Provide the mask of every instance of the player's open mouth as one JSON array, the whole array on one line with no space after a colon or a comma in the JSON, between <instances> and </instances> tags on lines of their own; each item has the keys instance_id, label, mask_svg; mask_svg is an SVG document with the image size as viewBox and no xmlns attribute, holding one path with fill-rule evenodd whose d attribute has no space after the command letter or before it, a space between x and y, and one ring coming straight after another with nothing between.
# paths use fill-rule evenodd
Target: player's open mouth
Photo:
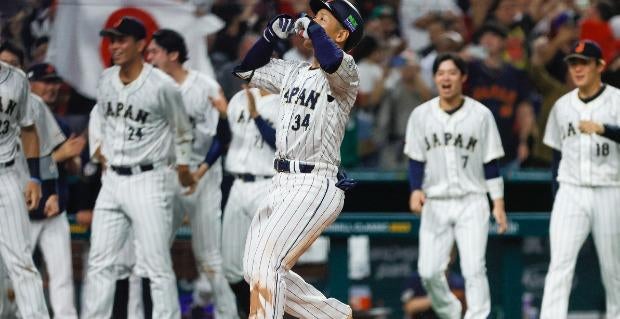
<instances>
[{"instance_id":1,"label":"player's open mouth","mask_svg":"<svg viewBox=\"0 0 620 319\"><path fill-rule=\"evenodd\" d=\"M441 87L441 89L448 90L452 88L452 84L442 84Z\"/></svg>"}]
</instances>

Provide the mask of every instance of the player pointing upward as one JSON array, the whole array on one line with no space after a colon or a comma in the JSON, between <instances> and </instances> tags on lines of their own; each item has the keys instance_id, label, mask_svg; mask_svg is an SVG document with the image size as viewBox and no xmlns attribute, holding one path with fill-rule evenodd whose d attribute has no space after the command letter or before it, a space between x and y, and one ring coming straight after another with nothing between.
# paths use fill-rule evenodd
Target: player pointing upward
<instances>
[{"instance_id":1,"label":"player pointing upward","mask_svg":"<svg viewBox=\"0 0 620 319\"><path fill-rule=\"evenodd\" d=\"M559 163L557 178L559 185L551 216L550 227L550 237L551 259L547 276L541 310L541 318L566 318L570 291L578 252L591 230L598 255L606 296L606 318L620 318L620 216L618 211L620 200L620 90L600 82L605 65L600 49L596 43L588 40L577 43L566 59L570 75L577 88L560 98L552 108L545 131L544 143L554 149L554 161Z\"/></svg>"},{"instance_id":2,"label":"player pointing upward","mask_svg":"<svg viewBox=\"0 0 620 319\"><path fill-rule=\"evenodd\" d=\"M406 142L404 151L410 158L410 182L411 186L410 209L416 213L421 213L420 240L420 257L418 261L418 270L436 313L442 318L461 318L461 304L451 292L446 279L445 272L449 261L451 248L455 238L461 259L461 268L465 281L467 308L465 318L487 318L490 311L490 298L485 265L485 255L489 222L489 208L486 192L493 199L493 214L499 225L499 233L505 232L506 226L503 195L503 181L499 174L499 160L504 154L499 133L492 114L484 105L462 94L462 86L467 77L466 63L456 54L444 54L437 57L433 66L434 80L440 96L419 106L411 114L407 127Z\"/></svg>"},{"instance_id":3,"label":"player pointing upward","mask_svg":"<svg viewBox=\"0 0 620 319\"><path fill-rule=\"evenodd\" d=\"M358 70L353 58L345 52L356 46L363 33L363 22L357 9L346 0L321 1L311 0L310 5L316 16L312 19L304 17L295 21L287 15L279 15L271 20L261 39L256 43L236 70L236 74L258 87L280 96L279 121L276 132L276 156L274 167L278 173L273 179L270 193L254 218L248 234L244 259L244 276L251 288L250 318L282 318L285 310L294 316L301 318L351 318L351 308L335 299L328 299L291 270L298 258L337 217L343 207L344 191L336 187L338 166L340 162L339 150L350 111L356 98L358 87ZM315 55L312 63L270 59L276 41L287 38L293 31L294 24L307 45L314 48Z\"/></svg>"}]
</instances>

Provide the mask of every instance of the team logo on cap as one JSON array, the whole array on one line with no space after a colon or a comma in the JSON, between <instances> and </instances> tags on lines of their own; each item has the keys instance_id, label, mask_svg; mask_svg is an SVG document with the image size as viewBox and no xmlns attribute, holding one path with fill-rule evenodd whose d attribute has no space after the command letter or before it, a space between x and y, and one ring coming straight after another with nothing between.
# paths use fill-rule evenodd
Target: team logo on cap
<instances>
[{"instance_id":1,"label":"team logo on cap","mask_svg":"<svg viewBox=\"0 0 620 319\"><path fill-rule=\"evenodd\" d=\"M352 31L354 31L356 30L358 26L358 22L356 20L353 16L354 15L349 15L344 22L345 22L346 26Z\"/></svg>"},{"instance_id":2,"label":"team logo on cap","mask_svg":"<svg viewBox=\"0 0 620 319\"><path fill-rule=\"evenodd\" d=\"M575 47L575 52L578 53L582 53L584 51L585 47L585 43L584 41L580 41L576 48Z\"/></svg>"}]
</instances>

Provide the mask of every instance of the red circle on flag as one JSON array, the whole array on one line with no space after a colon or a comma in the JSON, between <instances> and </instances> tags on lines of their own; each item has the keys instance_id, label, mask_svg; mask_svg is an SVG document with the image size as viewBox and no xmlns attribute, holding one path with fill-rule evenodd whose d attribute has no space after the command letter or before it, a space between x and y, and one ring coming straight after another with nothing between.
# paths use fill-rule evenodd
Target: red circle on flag
<instances>
[{"instance_id":1,"label":"red circle on flag","mask_svg":"<svg viewBox=\"0 0 620 319\"><path fill-rule=\"evenodd\" d=\"M113 12L108 18L104 26L104 29L114 27L124 16L131 16L141 21L144 25L146 29L146 44L150 41L153 33L159 29L159 26L151 14L141 8L131 7L123 7ZM111 54L109 48L110 41L108 37L101 37L100 46L100 56L105 67L108 67L112 65Z\"/></svg>"}]
</instances>

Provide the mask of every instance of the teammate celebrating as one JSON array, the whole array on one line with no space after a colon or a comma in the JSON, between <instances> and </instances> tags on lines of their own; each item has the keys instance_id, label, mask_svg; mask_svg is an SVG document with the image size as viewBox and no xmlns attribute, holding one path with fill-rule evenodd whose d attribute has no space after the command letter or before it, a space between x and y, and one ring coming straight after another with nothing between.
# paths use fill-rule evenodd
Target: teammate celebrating
<instances>
[{"instance_id":1,"label":"teammate celebrating","mask_svg":"<svg viewBox=\"0 0 620 319\"><path fill-rule=\"evenodd\" d=\"M449 53L437 56L433 66L434 79L439 96L415 108L408 121L404 153L410 157L409 173L411 190L410 207L413 212L422 215L419 235L420 255L418 262L418 270L431 301L433 309L441 318L460 318L462 309L460 301L451 293L445 274L455 238L461 259L461 269L464 277L467 306L466 318L486 318L490 311L490 297L485 265L485 254L489 223L489 208L486 192L493 201L493 214L499 226L499 234L506 230L506 219L503 196L503 181L499 174L499 160L504 154L499 133L492 114L484 105L462 94L462 87L467 77L466 63L457 55Z\"/></svg>"},{"instance_id":2,"label":"teammate celebrating","mask_svg":"<svg viewBox=\"0 0 620 319\"><path fill-rule=\"evenodd\" d=\"M336 186L340 155L339 151L349 114L357 95L359 81L357 67L352 57L345 52L356 46L363 33L363 21L357 9L346 0L310 0L310 6L315 15L314 19L303 17L295 21L288 15L275 16L269 23L263 34L234 72L258 87L280 96L279 122L276 132L276 156L274 167L278 173L273 180L269 195L259 209L250 226L244 257L244 277L249 284L251 293L250 318L282 318L285 310L295 317L347 318L352 316L351 308L335 299L329 299L290 270L298 258L337 217L343 207L344 191ZM294 24L299 35L305 38L305 46L313 46L315 54L312 63L270 59L276 41L287 38L293 31Z\"/></svg>"},{"instance_id":3,"label":"teammate celebrating","mask_svg":"<svg viewBox=\"0 0 620 319\"><path fill-rule=\"evenodd\" d=\"M550 237L551 259L546 279L540 318L566 318L570 291L578 252L591 230L599 259L606 296L606 318L620 318L620 273L618 269L620 262L620 216L617 211L620 206L620 114L617 109L620 104L620 90L602 83L600 78L605 66L600 47L593 41L585 40L577 43L570 54L565 58L571 78L577 88L561 97L552 108L545 131L544 143L553 149L555 163L554 168L559 186L551 214L550 227Z\"/></svg>"},{"instance_id":4,"label":"teammate celebrating","mask_svg":"<svg viewBox=\"0 0 620 319\"><path fill-rule=\"evenodd\" d=\"M194 192L187 194L180 186L175 199L175 219L179 225L185 213L189 214L192 231L192 248L197 261L199 272L206 276L214 290L214 300L218 318L236 318L237 314L234 296L223 274L220 248L221 220L221 192L222 170L221 161L209 163L208 169L200 179ZM162 29L153 34L153 39L147 49L147 60L172 77L180 88L186 110L193 128L194 137L190 164L196 172L213 142L219 118L219 112L211 103L211 99L225 99L218 83L210 77L195 71L184 69L183 64L187 59L187 48L181 35L171 29Z\"/></svg>"},{"instance_id":5,"label":"teammate celebrating","mask_svg":"<svg viewBox=\"0 0 620 319\"><path fill-rule=\"evenodd\" d=\"M82 318L109 318L112 309L114 288L117 277L114 268L116 257L130 230L134 232L137 250L142 258L137 258L150 280L154 318L179 318L180 314L175 276L172 267L169 245L172 229L172 202L176 183L169 167L176 149L176 161L179 180L184 187L192 186L194 181L189 169L192 136L190 123L179 91L170 77L142 61L142 53L145 48L146 29L141 22L133 18L124 17L113 28L102 30L100 35L110 37L114 66L105 70L98 85L97 102L102 122L103 142L101 146L107 167L96 205L92 225L91 247L89 257Z\"/></svg>"},{"instance_id":6,"label":"teammate celebrating","mask_svg":"<svg viewBox=\"0 0 620 319\"><path fill-rule=\"evenodd\" d=\"M226 116L232 134L225 164L226 171L235 177L225 209L223 224L223 231L222 252L224 263L225 275L237 297L238 307L247 318L249 313L249 287L243 278L243 255L247 234L254 216L263 200L268 196L271 180L274 174L273 163L275 144L275 131L274 126L278 121L278 107L280 103L280 96L255 88L246 88L234 95L228 105Z\"/></svg>"},{"instance_id":7,"label":"teammate celebrating","mask_svg":"<svg viewBox=\"0 0 620 319\"><path fill-rule=\"evenodd\" d=\"M24 72L0 61L0 122L2 126L0 133L0 199L2 210L2 218L0 222L0 253L9 273L10 278L14 286L18 307L22 318L49 318L42 288L41 278L33 263L31 255L32 251L29 237L30 227L28 220L28 210L32 210L38 207L41 194L40 181L39 143L35 126L29 110L29 101L30 87ZM20 126L23 150L28 162L28 167L31 178L24 189L15 166L15 158L18 151L17 140L20 135ZM26 196L26 203L24 203L24 192Z\"/></svg>"}]
</instances>

